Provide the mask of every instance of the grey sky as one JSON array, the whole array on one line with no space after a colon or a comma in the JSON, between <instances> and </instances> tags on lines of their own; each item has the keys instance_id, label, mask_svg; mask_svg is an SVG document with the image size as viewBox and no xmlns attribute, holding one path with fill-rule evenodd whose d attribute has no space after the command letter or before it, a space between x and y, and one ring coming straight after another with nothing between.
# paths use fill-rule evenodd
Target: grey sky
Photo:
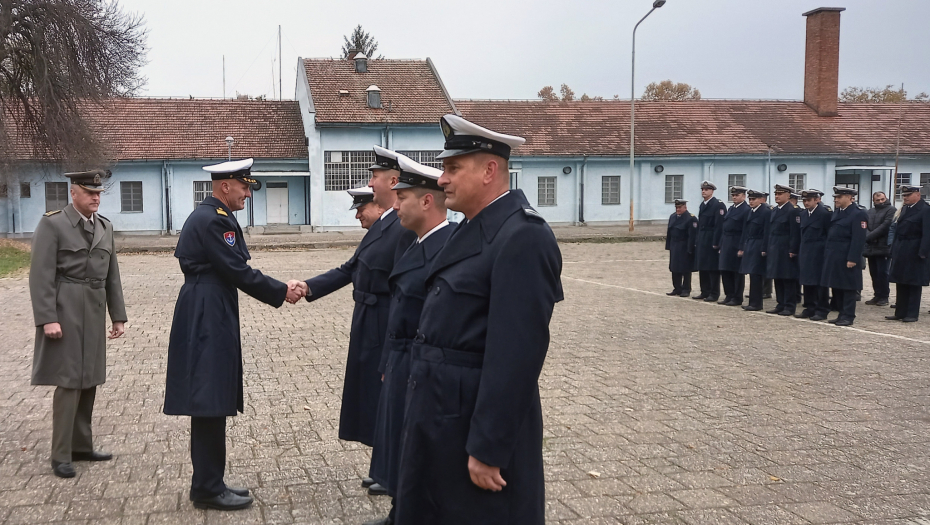
<instances>
[{"instance_id":1,"label":"grey sky","mask_svg":"<svg viewBox=\"0 0 930 525\"><path fill-rule=\"evenodd\" d=\"M403 2L348 1L120 0L124 9L144 14L149 32L148 64L142 72L149 80L141 95L213 97L222 96L222 55L226 56L226 96L238 93L277 95L277 36L277 26L283 26L283 98L293 98L297 57L337 57L344 37L359 23L376 38L385 58L432 58L453 98L533 99L541 86L568 83L577 94L630 97L630 34L635 23L651 8L651 0L596 0L556 1L473 0L466 3L407 0ZM801 13L820 6L847 7L841 16L840 87L903 85L910 95L930 91L930 46L925 23L930 19L930 0L844 0L827 4L812 0L670 0L641 25L637 33L636 96L650 82L667 78L699 87L704 98L799 99L803 96L805 21Z\"/></svg>"}]
</instances>

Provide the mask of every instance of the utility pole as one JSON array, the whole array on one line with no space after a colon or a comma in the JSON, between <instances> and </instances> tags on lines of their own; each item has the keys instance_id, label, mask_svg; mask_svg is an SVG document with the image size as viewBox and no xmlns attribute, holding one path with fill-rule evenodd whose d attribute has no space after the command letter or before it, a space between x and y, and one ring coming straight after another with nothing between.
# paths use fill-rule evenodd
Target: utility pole
<instances>
[{"instance_id":1,"label":"utility pole","mask_svg":"<svg viewBox=\"0 0 930 525\"><path fill-rule=\"evenodd\" d=\"M282 92L283 94L282 85L282 42L281 25L279 25L278 37L279 43L279 101L282 100Z\"/></svg>"},{"instance_id":2,"label":"utility pole","mask_svg":"<svg viewBox=\"0 0 930 525\"><path fill-rule=\"evenodd\" d=\"M225 55L223 55L222 62L222 74L223 94L223 99L225 99Z\"/></svg>"}]
</instances>

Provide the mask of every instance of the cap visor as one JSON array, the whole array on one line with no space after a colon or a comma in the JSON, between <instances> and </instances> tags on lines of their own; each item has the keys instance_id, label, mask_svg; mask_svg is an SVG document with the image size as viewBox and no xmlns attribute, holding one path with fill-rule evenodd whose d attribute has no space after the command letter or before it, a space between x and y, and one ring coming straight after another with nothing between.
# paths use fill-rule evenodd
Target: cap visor
<instances>
[{"instance_id":1,"label":"cap visor","mask_svg":"<svg viewBox=\"0 0 930 525\"><path fill-rule=\"evenodd\" d=\"M104 191L106 189L102 187L91 187L80 184L77 185L84 189L91 192L95 192L99 193Z\"/></svg>"},{"instance_id":2,"label":"cap visor","mask_svg":"<svg viewBox=\"0 0 930 525\"><path fill-rule=\"evenodd\" d=\"M392 190L404 189L416 187L412 185L404 182L398 182L397 184L392 187Z\"/></svg>"},{"instance_id":3,"label":"cap visor","mask_svg":"<svg viewBox=\"0 0 930 525\"><path fill-rule=\"evenodd\" d=\"M472 149L468 150L445 150L435 157L437 159L442 159L447 158L469 154L477 152L484 151L479 149Z\"/></svg>"}]
</instances>

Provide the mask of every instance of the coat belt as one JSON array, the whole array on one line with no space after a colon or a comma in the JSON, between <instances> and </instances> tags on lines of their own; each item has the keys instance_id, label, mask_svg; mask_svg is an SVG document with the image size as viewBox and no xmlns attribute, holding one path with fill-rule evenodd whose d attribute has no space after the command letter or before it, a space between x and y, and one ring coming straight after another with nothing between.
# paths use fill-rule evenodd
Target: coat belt
<instances>
[{"instance_id":1,"label":"coat belt","mask_svg":"<svg viewBox=\"0 0 930 525\"><path fill-rule=\"evenodd\" d=\"M94 289L106 288L106 279L84 278L77 278L64 275L56 275L56 281L89 286Z\"/></svg>"},{"instance_id":2,"label":"coat belt","mask_svg":"<svg viewBox=\"0 0 930 525\"><path fill-rule=\"evenodd\" d=\"M436 347L417 342L412 346L412 358L434 363L473 368L482 368L483 362L484 354Z\"/></svg>"},{"instance_id":3,"label":"coat belt","mask_svg":"<svg viewBox=\"0 0 930 525\"><path fill-rule=\"evenodd\" d=\"M375 294L362 291L358 290L353 290L353 297L354 301L358 303L362 303L370 306L374 306L378 303L380 299L386 299L388 295Z\"/></svg>"}]
</instances>

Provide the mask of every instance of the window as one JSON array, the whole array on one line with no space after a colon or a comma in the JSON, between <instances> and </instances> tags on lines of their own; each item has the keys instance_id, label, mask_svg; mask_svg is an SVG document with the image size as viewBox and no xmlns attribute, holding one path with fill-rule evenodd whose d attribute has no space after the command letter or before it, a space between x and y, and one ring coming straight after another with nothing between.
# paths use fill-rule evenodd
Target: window
<instances>
[{"instance_id":1,"label":"window","mask_svg":"<svg viewBox=\"0 0 930 525\"><path fill-rule=\"evenodd\" d=\"M796 192L800 192L801 190L806 188L806 174L798 173L789 174L788 186L792 187Z\"/></svg>"},{"instance_id":2,"label":"window","mask_svg":"<svg viewBox=\"0 0 930 525\"><path fill-rule=\"evenodd\" d=\"M926 199L930 194L930 173L921 173L920 176L921 194L922 198Z\"/></svg>"},{"instance_id":3,"label":"window","mask_svg":"<svg viewBox=\"0 0 930 525\"><path fill-rule=\"evenodd\" d=\"M64 209L68 204L68 184L65 182L45 182L45 189L46 211L52 211Z\"/></svg>"},{"instance_id":4,"label":"window","mask_svg":"<svg viewBox=\"0 0 930 525\"><path fill-rule=\"evenodd\" d=\"M212 194L212 185L211 181L193 181L194 203L194 207L198 206L204 199Z\"/></svg>"},{"instance_id":5,"label":"window","mask_svg":"<svg viewBox=\"0 0 930 525\"><path fill-rule=\"evenodd\" d=\"M556 206L556 177L538 177L538 206Z\"/></svg>"},{"instance_id":6,"label":"window","mask_svg":"<svg viewBox=\"0 0 930 525\"><path fill-rule=\"evenodd\" d=\"M380 108L382 107L380 90L376 89L368 89L367 95L368 107L373 108Z\"/></svg>"},{"instance_id":7,"label":"window","mask_svg":"<svg viewBox=\"0 0 930 525\"><path fill-rule=\"evenodd\" d=\"M143 212L142 187L142 181L120 181L121 207L121 212Z\"/></svg>"},{"instance_id":8,"label":"window","mask_svg":"<svg viewBox=\"0 0 930 525\"><path fill-rule=\"evenodd\" d=\"M20 188L20 198L31 198L31 185L27 182L22 182Z\"/></svg>"},{"instance_id":9,"label":"window","mask_svg":"<svg viewBox=\"0 0 930 525\"><path fill-rule=\"evenodd\" d=\"M324 151L324 190L329 191L342 191L366 185L370 177L369 167L375 162L375 156L372 150L364 151Z\"/></svg>"},{"instance_id":10,"label":"window","mask_svg":"<svg viewBox=\"0 0 930 525\"><path fill-rule=\"evenodd\" d=\"M620 204L620 184L621 176L602 176L602 205L615 205Z\"/></svg>"},{"instance_id":11,"label":"window","mask_svg":"<svg viewBox=\"0 0 930 525\"><path fill-rule=\"evenodd\" d=\"M510 182L509 189L519 189L519 182L520 170L509 170L510 178Z\"/></svg>"},{"instance_id":12,"label":"window","mask_svg":"<svg viewBox=\"0 0 930 525\"><path fill-rule=\"evenodd\" d=\"M442 169L442 161L435 158L442 151L400 151L398 152L421 164L439 169Z\"/></svg>"},{"instance_id":13,"label":"window","mask_svg":"<svg viewBox=\"0 0 930 525\"><path fill-rule=\"evenodd\" d=\"M665 203L674 203L675 199L682 199L683 179L683 175L666 175L665 180Z\"/></svg>"},{"instance_id":14,"label":"window","mask_svg":"<svg viewBox=\"0 0 930 525\"><path fill-rule=\"evenodd\" d=\"M897 173L895 182L896 188L896 199L899 200L902 198L900 186L903 184L911 184L911 173Z\"/></svg>"},{"instance_id":15,"label":"window","mask_svg":"<svg viewBox=\"0 0 930 525\"><path fill-rule=\"evenodd\" d=\"M727 197L728 201L732 202L731 197L729 189L733 187L733 186L746 187L746 174L728 174L728 186L726 190Z\"/></svg>"},{"instance_id":16,"label":"window","mask_svg":"<svg viewBox=\"0 0 930 525\"><path fill-rule=\"evenodd\" d=\"M8 186L5 184L0 184L0 198L4 198L8 197Z\"/></svg>"}]
</instances>

